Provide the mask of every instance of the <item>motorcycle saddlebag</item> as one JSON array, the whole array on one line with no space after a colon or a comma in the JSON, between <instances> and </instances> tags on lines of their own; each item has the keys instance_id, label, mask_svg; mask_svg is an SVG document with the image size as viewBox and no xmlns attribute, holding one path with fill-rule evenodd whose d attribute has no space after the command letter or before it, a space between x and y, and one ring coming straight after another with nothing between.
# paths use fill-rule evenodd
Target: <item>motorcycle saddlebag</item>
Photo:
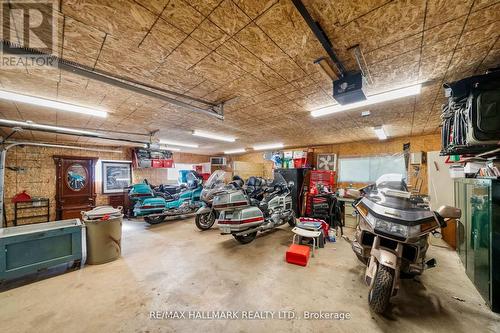
<instances>
[{"instance_id":1,"label":"motorcycle saddlebag","mask_svg":"<svg viewBox=\"0 0 500 333\"><path fill-rule=\"evenodd\" d=\"M498 144L500 141L500 74L493 78L486 78L483 80L479 80L473 84L468 100L469 118L467 134L467 141L468 145Z\"/></svg>"},{"instance_id":2,"label":"motorcycle saddlebag","mask_svg":"<svg viewBox=\"0 0 500 333\"><path fill-rule=\"evenodd\" d=\"M243 191L239 190L240 191L230 191L222 193L214 197L213 202L213 208L217 210L232 210L244 207L250 205L247 198Z\"/></svg>"},{"instance_id":3,"label":"motorcycle saddlebag","mask_svg":"<svg viewBox=\"0 0 500 333\"><path fill-rule=\"evenodd\" d=\"M161 198L147 198L149 199L145 199L142 203L138 202L135 206L133 211L137 214L154 213L161 213L165 208L165 203L166 205L165 199Z\"/></svg>"},{"instance_id":4,"label":"motorcycle saddlebag","mask_svg":"<svg viewBox=\"0 0 500 333\"><path fill-rule=\"evenodd\" d=\"M232 232L245 230L250 228L259 226L264 222L264 218L262 212L258 207L250 206L245 208L236 210L229 211L225 211L221 212L217 222L219 227L223 233L227 233Z\"/></svg>"}]
</instances>

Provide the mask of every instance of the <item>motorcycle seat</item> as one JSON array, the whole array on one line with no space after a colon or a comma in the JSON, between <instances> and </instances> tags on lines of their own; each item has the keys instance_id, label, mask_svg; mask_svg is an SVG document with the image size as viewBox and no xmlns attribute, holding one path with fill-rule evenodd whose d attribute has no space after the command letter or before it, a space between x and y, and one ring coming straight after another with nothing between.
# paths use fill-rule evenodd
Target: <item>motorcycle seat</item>
<instances>
[{"instance_id":1,"label":"motorcycle seat","mask_svg":"<svg viewBox=\"0 0 500 333\"><path fill-rule=\"evenodd\" d=\"M180 193L174 193L176 194L172 194L167 200L168 201L174 201L179 199L180 195Z\"/></svg>"},{"instance_id":2,"label":"motorcycle seat","mask_svg":"<svg viewBox=\"0 0 500 333\"><path fill-rule=\"evenodd\" d=\"M156 191L154 192L155 196L156 196L160 197L164 199L168 202L169 201L173 201L178 199L180 195L180 193L177 193L171 194L167 192L160 192Z\"/></svg>"}]
</instances>

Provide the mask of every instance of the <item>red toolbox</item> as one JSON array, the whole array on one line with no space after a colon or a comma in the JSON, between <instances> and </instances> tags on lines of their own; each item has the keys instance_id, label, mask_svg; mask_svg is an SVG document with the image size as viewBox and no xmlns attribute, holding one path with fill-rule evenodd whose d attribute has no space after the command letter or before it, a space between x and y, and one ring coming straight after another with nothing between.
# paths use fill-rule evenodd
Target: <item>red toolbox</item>
<instances>
[{"instance_id":1,"label":"red toolbox","mask_svg":"<svg viewBox=\"0 0 500 333\"><path fill-rule=\"evenodd\" d=\"M309 216L312 212L312 199L318 192L318 186L328 187L331 192L335 192L336 188L335 178L336 174L336 171L320 170L311 170L309 189L306 200L306 215Z\"/></svg>"},{"instance_id":2,"label":"red toolbox","mask_svg":"<svg viewBox=\"0 0 500 333\"><path fill-rule=\"evenodd\" d=\"M286 257L285 258L288 263L290 263L302 266L306 266L308 262L310 251L310 247L305 245L291 244L286 253Z\"/></svg>"}]
</instances>

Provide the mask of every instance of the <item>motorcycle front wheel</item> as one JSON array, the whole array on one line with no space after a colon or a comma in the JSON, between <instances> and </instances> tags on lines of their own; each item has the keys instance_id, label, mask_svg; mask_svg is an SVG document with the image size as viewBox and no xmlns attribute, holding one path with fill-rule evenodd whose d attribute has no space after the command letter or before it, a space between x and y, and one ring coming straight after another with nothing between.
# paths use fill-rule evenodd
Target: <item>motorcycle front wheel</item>
<instances>
[{"instance_id":1,"label":"motorcycle front wheel","mask_svg":"<svg viewBox=\"0 0 500 333\"><path fill-rule=\"evenodd\" d=\"M158 224L163 222L165 220L166 216L158 215L160 216L144 216L144 221L152 225Z\"/></svg>"},{"instance_id":2,"label":"motorcycle front wheel","mask_svg":"<svg viewBox=\"0 0 500 333\"><path fill-rule=\"evenodd\" d=\"M251 233L239 236L233 234L233 237L241 244L247 244L251 242L256 238L257 232L253 232Z\"/></svg>"},{"instance_id":3,"label":"motorcycle front wheel","mask_svg":"<svg viewBox=\"0 0 500 333\"><path fill-rule=\"evenodd\" d=\"M390 302L390 298L392 293L392 288L394 280L394 270L388 267L381 265L379 265L372 288L371 289L368 296L368 300L370 308L376 313L380 314L385 312Z\"/></svg>"},{"instance_id":4,"label":"motorcycle front wheel","mask_svg":"<svg viewBox=\"0 0 500 333\"><path fill-rule=\"evenodd\" d=\"M198 229L203 230L201 231L209 230L214 224L216 219L215 214L212 210L210 212L202 214L197 214L195 217L195 223Z\"/></svg>"}]
</instances>

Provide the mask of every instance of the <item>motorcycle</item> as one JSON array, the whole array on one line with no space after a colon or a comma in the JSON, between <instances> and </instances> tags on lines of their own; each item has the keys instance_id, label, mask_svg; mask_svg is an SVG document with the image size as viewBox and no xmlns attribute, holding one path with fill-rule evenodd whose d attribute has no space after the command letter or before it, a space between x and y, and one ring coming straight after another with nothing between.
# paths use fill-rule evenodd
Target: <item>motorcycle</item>
<instances>
[{"instance_id":1,"label":"motorcycle","mask_svg":"<svg viewBox=\"0 0 500 333\"><path fill-rule=\"evenodd\" d=\"M152 224L157 224L163 222L166 217L190 214L196 211L201 205L200 197L202 189L202 178L193 170L190 169L186 177L188 183L180 185L173 193L162 189L162 186L152 187L147 181L139 184L134 184L129 191L129 196L132 201L135 202L133 212L135 217L142 216L147 223Z\"/></svg>"},{"instance_id":2,"label":"motorcycle","mask_svg":"<svg viewBox=\"0 0 500 333\"><path fill-rule=\"evenodd\" d=\"M422 274L425 269L434 267L436 263L435 259L426 260L426 255L429 245L428 237L430 233L439 238L440 232L436 229L446 227L448 221L462 217L460 209L449 206L442 206L436 211L430 210L426 202L420 196L413 196L409 191L401 174L388 174L380 177L374 185L370 185L360 190L348 190L350 195L358 198L353 204L355 211L359 218L359 223L351 246L358 259L367 266L364 279L366 284L370 287L368 297L369 306L376 313L383 313L387 309L391 297L396 295L400 286L400 278L409 278Z\"/></svg>"},{"instance_id":3,"label":"motorcycle","mask_svg":"<svg viewBox=\"0 0 500 333\"><path fill-rule=\"evenodd\" d=\"M287 184L283 176L279 174L275 174L274 180L269 184L263 184L257 177L252 177L247 181L246 188L234 190L228 190L215 196L213 200L213 206L215 210L220 211L218 221L218 225L222 235L231 234L240 244L246 244L251 242L255 239L258 232L273 229L287 222L291 227L295 226L295 217L292 208L292 201L289 188L294 185L291 183Z\"/></svg>"},{"instance_id":4,"label":"motorcycle","mask_svg":"<svg viewBox=\"0 0 500 333\"><path fill-rule=\"evenodd\" d=\"M234 176L231 182L227 186L224 180L225 178L226 172L222 170L216 170L203 185L203 189L201 193L201 200L204 205L197 210L195 217L195 223L198 228L203 231L211 228L219 216L219 212L213 208L213 198L218 194L224 191L234 189L232 190L240 189L243 185L243 180L238 176Z\"/></svg>"}]
</instances>

